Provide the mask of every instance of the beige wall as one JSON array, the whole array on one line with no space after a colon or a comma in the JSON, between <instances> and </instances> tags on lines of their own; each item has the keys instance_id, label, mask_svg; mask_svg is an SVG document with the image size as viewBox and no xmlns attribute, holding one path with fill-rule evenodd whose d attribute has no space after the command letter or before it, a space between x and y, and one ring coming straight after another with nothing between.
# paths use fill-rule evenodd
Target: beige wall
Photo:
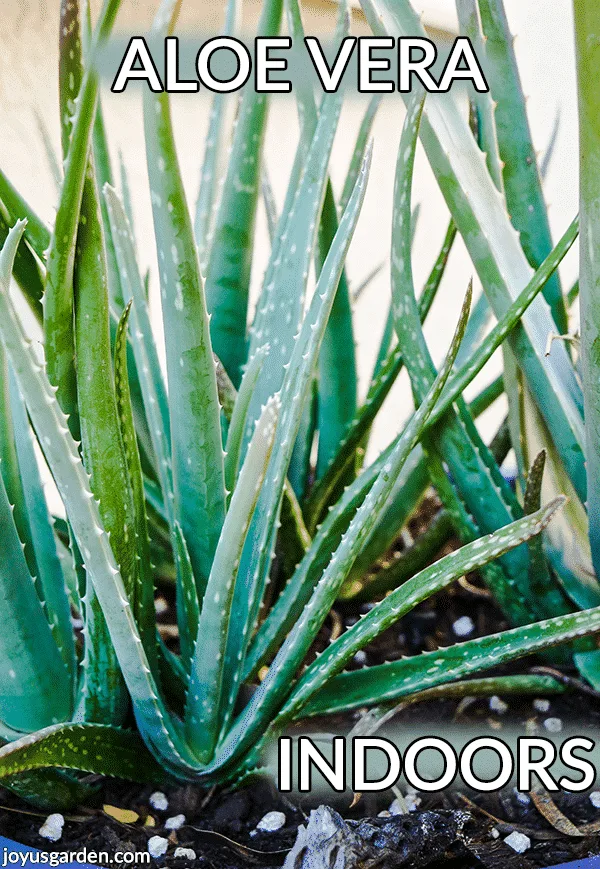
<instances>
[{"instance_id":1,"label":"beige wall","mask_svg":"<svg viewBox=\"0 0 600 869\"><path fill-rule=\"evenodd\" d=\"M51 220L56 199L36 123L36 112L45 122L58 148L56 63L57 0L4 0L0 45L0 164L47 220ZM378 262L388 260L393 176L397 145L404 111L398 96L384 102L376 122L374 161L364 209L348 261L350 279L356 284ZM104 93L104 104L114 158L121 148L130 173L142 261L155 268L145 164L139 94L130 89L120 96ZM416 282L420 286L433 260L446 227L447 214L423 154L418 155L414 200L422 202L421 218L416 235L414 265ZM181 164L189 198L193 204L196 192L209 102L205 95L193 95L172 100ZM449 278L429 317L427 332L435 359L440 360L446 348L459 304L473 269L460 242L451 258ZM389 302L389 272L387 267L357 305L356 324L362 391L366 386ZM278 200L281 204L297 134L296 110L292 100L278 98L272 106L266 156ZM541 147L554 118L551 79L540 92L540 68L544 46L535 40L534 25L529 21L523 63L528 88L533 84L534 131ZM363 99L347 98L330 168L335 188L340 189L364 105ZM404 379L391 395L373 436L375 445L380 448L389 441L410 409L410 395ZM548 183L559 197L552 214L557 232L563 229L571 216L573 176L558 156ZM181 31L219 26L223 0L186 0L183 5ZM149 0L124 0L117 27L124 33L141 32L148 26L155 4ZM332 30L336 6L316 0L304 4L307 32L316 33ZM264 218L261 213L254 279L255 294L269 253ZM260 5L258 0L245 0L245 22L251 29ZM572 160L572 115L570 132L561 133L561 143ZM520 7L529 6L543 21L543 9L538 0L522 0ZM487 418L484 430L491 432L502 410L498 407ZM364 21L355 12L353 25L356 33L366 32ZM430 0L429 4L447 12L450 0ZM554 91L560 95L564 77L555 71ZM158 327L157 284L153 282L155 321ZM510 1L513 16L527 17Z\"/></svg>"}]
</instances>

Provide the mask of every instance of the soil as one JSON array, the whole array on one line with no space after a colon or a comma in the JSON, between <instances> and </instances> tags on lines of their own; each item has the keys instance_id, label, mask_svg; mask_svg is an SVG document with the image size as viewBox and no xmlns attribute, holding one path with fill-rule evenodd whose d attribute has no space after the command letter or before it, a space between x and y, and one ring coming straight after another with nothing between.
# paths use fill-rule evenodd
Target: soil
<instances>
[{"instance_id":1,"label":"soil","mask_svg":"<svg viewBox=\"0 0 600 869\"><path fill-rule=\"evenodd\" d=\"M46 815L38 813L7 791L0 790L0 834L41 850L76 851L84 847L98 851L146 851L149 837L160 834L171 841L166 856L151 861L152 865L177 869L190 866L212 869L243 869L281 865L314 804L306 797L292 801L279 793L271 783L262 779L233 792L217 790L203 791L194 785L165 789L169 807L163 812L151 807L150 796L153 789L115 780L103 782L96 806L82 808L67 818L61 840L53 845L38 834ZM511 788L485 795L458 791L419 795L420 802L411 813L393 818L385 817L395 794L365 794L351 805L347 798L333 807L347 820L371 819L374 825L399 824L406 838L420 828L430 830L430 839L404 865L413 869L425 866L435 869L497 869L535 869L600 854L600 810L593 807L588 794L556 794L549 800L525 800ZM543 729L543 720L550 716L561 720L566 731L572 723L580 733L597 733L600 726L600 695L582 684L566 666L552 668L573 690L550 698L550 711L537 712L530 697L507 697L508 708L503 713L491 711L489 698L463 700L437 699L405 706L398 718L426 735L440 732L451 722L476 724L482 734L514 726ZM506 628L503 617L475 575L421 605L378 639L354 665L375 664L457 642L452 627L459 617L467 615L473 620L475 637ZM332 634L355 622L365 606L348 604L336 608L315 644L314 652L325 646ZM256 832L257 824L266 813L275 810L283 812L287 823L276 832ZM176 648L169 589L160 618L167 642ZM521 856L503 841L514 830L529 836L532 846ZM529 658L496 672L528 673L535 667L549 667L549 660ZM140 818L134 823L124 823L106 813L105 806L134 810ZM182 813L186 823L177 831L164 830L166 819ZM196 861L172 856L177 845L195 850ZM358 717L354 714L334 723L349 730ZM411 529L416 537L423 526L423 513ZM453 548L455 541L449 541L445 549ZM401 540L393 549L402 550Z\"/></svg>"}]
</instances>

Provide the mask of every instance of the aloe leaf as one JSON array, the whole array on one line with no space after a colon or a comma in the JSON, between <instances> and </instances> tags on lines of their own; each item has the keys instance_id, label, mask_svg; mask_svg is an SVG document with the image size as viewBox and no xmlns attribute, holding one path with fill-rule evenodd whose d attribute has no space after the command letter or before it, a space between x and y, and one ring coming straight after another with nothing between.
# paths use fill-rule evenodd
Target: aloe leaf
<instances>
[{"instance_id":1,"label":"aloe leaf","mask_svg":"<svg viewBox=\"0 0 600 869\"><path fill-rule=\"evenodd\" d=\"M500 317L531 276L531 270L507 214L503 200L492 181L456 98L450 93L430 98L426 111L427 118L421 129L421 138L443 194L465 242L496 316ZM580 498L585 498L585 473L582 450L581 392L567 351L556 342L549 357L544 356L546 335L554 329L552 317L543 299L537 299L509 339L510 345L535 394L535 399L546 420L552 436ZM388 33L394 37L426 35L408 0L361 0L368 21L376 34Z\"/></svg>"},{"instance_id":2,"label":"aloe leaf","mask_svg":"<svg viewBox=\"0 0 600 869\"><path fill-rule=\"evenodd\" d=\"M69 673L55 642L27 566L22 545L17 533L4 483L0 476L0 508L2 515L0 593L2 597L2 608L7 617L5 628L0 634L6 666L2 668L0 691L0 717L4 723L17 730L32 731L51 722L63 720L70 715L72 697ZM8 295L14 257L23 232L18 230L11 232L0 254L0 289L2 296Z\"/></svg>"},{"instance_id":3,"label":"aloe leaf","mask_svg":"<svg viewBox=\"0 0 600 869\"><path fill-rule=\"evenodd\" d=\"M68 812L79 806L91 803L101 787L97 784L89 784L80 780L74 774L58 769L45 769L23 772L13 776L9 776L2 779L2 787L10 790L26 802L46 812Z\"/></svg>"},{"instance_id":4,"label":"aloe leaf","mask_svg":"<svg viewBox=\"0 0 600 869\"><path fill-rule=\"evenodd\" d=\"M82 33L79 0L60 0L59 46L59 105L62 153L64 161L68 154L73 127L73 120L76 113L76 100L80 91L83 75Z\"/></svg>"},{"instance_id":5,"label":"aloe leaf","mask_svg":"<svg viewBox=\"0 0 600 869\"><path fill-rule=\"evenodd\" d=\"M354 515L381 471L391 452L389 447L376 461L348 486L338 501L334 504L317 530L311 544L292 576L277 598L259 627L246 657L244 681L249 680L266 663L272 659L306 606L316 585L347 530Z\"/></svg>"},{"instance_id":6,"label":"aloe leaf","mask_svg":"<svg viewBox=\"0 0 600 869\"><path fill-rule=\"evenodd\" d=\"M262 196L266 217L270 243L273 245L279 220L276 202L269 175L266 165L262 168L261 187Z\"/></svg>"},{"instance_id":7,"label":"aloe leaf","mask_svg":"<svg viewBox=\"0 0 600 869\"><path fill-rule=\"evenodd\" d=\"M156 638L154 594L154 580L151 567L148 532L142 471L135 430L129 385L127 365L127 325L133 301L130 299L123 313L117 330L114 355L115 363L115 390L120 429L132 498L133 516L133 529L138 569L133 574L134 584L130 594L134 616L149 661L154 674L158 673L156 649Z\"/></svg>"},{"instance_id":8,"label":"aloe leaf","mask_svg":"<svg viewBox=\"0 0 600 869\"><path fill-rule=\"evenodd\" d=\"M101 99L99 95L96 110L96 117L93 132L93 151L94 163L98 184L98 188L102 191L107 183L114 187L114 180L103 115ZM101 195L100 202L101 212L105 235L108 286L111 306L116 314L120 315L124 309L125 303L122 295L118 264L110 226L109 218L105 199ZM130 379L138 372L130 371Z\"/></svg>"},{"instance_id":9,"label":"aloe leaf","mask_svg":"<svg viewBox=\"0 0 600 869\"><path fill-rule=\"evenodd\" d=\"M63 179L62 170L54 146L52 137L44 119L40 112L36 110L35 113L36 122L44 150L47 165L50 172L56 193L59 194Z\"/></svg>"},{"instance_id":10,"label":"aloe leaf","mask_svg":"<svg viewBox=\"0 0 600 869\"><path fill-rule=\"evenodd\" d=\"M491 310L485 293L481 292L474 305L467 329L462 351L457 359L457 366L461 366L469 357L473 347L479 345L488 331L489 325L493 318L493 314Z\"/></svg>"},{"instance_id":11,"label":"aloe leaf","mask_svg":"<svg viewBox=\"0 0 600 869\"><path fill-rule=\"evenodd\" d=\"M14 425L15 445L23 491L24 502L29 519L32 546L38 571L37 576L44 608L53 636L71 680L75 678L75 651L69 602L65 586L65 578L57 550L57 544L44 492L26 411L12 375L9 382L11 408Z\"/></svg>"},{"instance_id":12,"label":"aloe leaf","mask_svg":"<svg viewBox=\"0 0 600 869\"><path fill-rule=\"evenodd\" d=\"M124 208L113 188L106 186L103 191L119 269L122 294L125 302L134 301L130 316L135 337L133 348L143 399L145 413L147 417L153 450L157 460L157 468L165 505L172 522L173 500L173 488L170 449L170 422L166 391L150 323L148 307L141 278L136 260L134 238Z\"/></svg>"},{"instance_id":13,"label":"aloe leaf","mask_svg":"<svg viewBox=\"0 0 600 869\"><path fill-rule=\"evenodd\" d=\"M533 593L538 599L548 615L556 615L570 610L565 604L565 600L560 590L555 584L551 575L544 551L542 538L539 536L529 541L528 546L530 558L530 582ZM543 479L546 460L546 453L542 450L536 457L530 469L524 494L523 505L525 514L531 514L539 509L541 504Z\"/></svg>"},{"instance_id":14,"label":"aloe leaf","mask_svg":"<svg viewBox=\"0 0 600 869\"><path fill-rule=\"evenodd\" d=\"M376 377L387 356L392 348L394 336L394 326L393 305L390 303L381 339L373 373L372 380ZM411 241L414 242L417 224L420 211L420 203L417 203L411 213ZM427 313L433 301L437 286L431 296L424 299L427 306Z\"/></svg>"},{"instance_id":15,"label":"aloe leaf","mask_svg":"<svg viewBox=\"0 0 600 869\"><path fill-rule=\"evenodd\" d=\"M73 275L73 286L75 298L75 343L77 355L76 366L78 385L77 392L84 464L91 478L92 490L99 502L103 525L110 537L112 547L128 594L134 601L139 581L133 503L127 464L123 443L114 382L109 323L109 304L106 251L94 170L90 164L84 185ZM124 683L117 689L120 682L118 663L94 590L90 588L86 593L86 665L83 670L84 696L88 720L103 721L104 709L113 709L111 721L117 725L126 705ZM92 631L91 619L97 632Z\"/></svg>"},{"instance_id":16,"label":"aloe leaf","mask_svg":"<svg viewBox=\"0 0 600 869\"><path fill-rule=\"evenodd\" d=\"M228 96L216 93L213 98L209 118L209 123L201 172L198 196L195 209L194 230L202 273L205 273L214 226L215 214L219 204L219 185L221 170L222 152L227 150L227 120ZM223 36L233 36L239 29L242 12L242 0L228 0L226 8Z\"/></svg>"},{"instance_id":17,"label":"aloe leaf","mask_svg":"<svg viewBox=\"0 0 600 869\"><path fill-rule=\"evenodd\" d=\"M302 710L302 715L333 714L338 711L391 701L489 669L531 654L543 652L555 645L600 632L600 607L590 609L561 616L422 654L419 656L335 676Z\"/></svg>"},{"instance_id":18,"label":"aloe leaf","mask_svg":"<svg viewBox=\"0 0 600 869\"><path fill-rule=\"evenodd\" d=\"M348 279L343 270L321 349L318 372L317 428L319 432L316 473L318 479L337 450L339 443L355 414L357 398L357 377L354 333ZM338 227L338 213L331 183L327 180L318 230L315 263L318 276ZM314 136L319 120L312 87L302 87L297 89L302 125L302 137L306 140ZM296 0L288 0L287 5L289 27L293 42L303 44L304 32L299 6ZM340 6L335 41L340 43L349 31L350 21L346 0ZM303 437L306 473L308 473L312 440L310 407L305 414L305 431ZM362 146L362 152L353 154L352 174L355 181L363 161L368 139L366 134L364 142L358 141L357 148Z\"/></svg>"},{"instance_id":19,"label":"aloe leaf","mask_svg":"<svg viewBox=\"0 0 600 869\"><path fill-rule=\"evenodd\" d=\"M257 735L273 720L300 665L325 619L364 542L368 537L384 507L404 464L420 438L424 424L440 394L454 360L467 321L470 297L468 292L448 356L434 384L385 462L376 480L352 520L337 549L327 565L308 603L283 644L260 685L247 705L237 718L218 751L215 763L241 751L256 741Z\"/></svg>"},{"instance_id":20,"label":"aloe leaf","mask_svg":"<svg viewBox=\"0 0 600 869\"><path fill-rule=\"evenodd\" d=\"M121 198L125 215L129 224L130 233L132 238L135 239L135 227L134 212L131 194L131 189L127 167L122 151L119 151L119 174Z\"/></svg>"},{"instance_id":21,"label":"aloe leaf","mask_svg":"<svg viewBox=\"0 0 600 869\"><path fill-rule=\"evenodd\" d=\"M30 575L35 578L36 584L39 577L39 569L36 553L33 546L31 520L25 498L21 470L16 448L16 437L18 433L11 406L10 382L11 381L8 362L4 352L0 347L0 469L9 502L13 512L13 520L23 547L25 557ZM38 591L41 597L41 589L38 585Z\"/></svg>"},{"instance_id":22,"label":"aloe leaf","mask_svg":"<svg viewBox=\"0 0 600 869\"><path fill-rule=\"evenodd\" d=\"M306 499L306 493L312 473L311 459L316 433L318 429L319 393L319 382L317 377L314 377L296 439L288 472L288 478L296 498L300 503L304 504Z\"/></svg>"},{"instance_id":23,"label":"aloe leaf","mask_svg":"<svg viewBox=\"0 0 600 869\"><path fill-rule=\"evenodd\" d=\"M0 271L4 279L0 287L0 334L37 436L65 507L68 519L85 562L86 572L92 582L110 630L111 638L126 678L140 732L169 768L194 772L198 765L187 751L176 722L172 720L164 705L152 676L108 537L103 529L98 506L91 492L88 476L82 465L77 447L70 434L65 416L55 397L55 392L24 334L8 293L7 278L11 271L13 257L24 230L23 221L14 227L0 255Z\"/></svg>"},{"instance_id":24,"label":"aloe leaf","mask_svg":"<svg viewBox=\"0 0 600 869\"><path fill-rule=\"evenodd\" d=\"M325 650L305 671L280 714L280 720L285 721L295 717L305 703L329 680L342 670L347 662L360 650L417 605L445 587L461 576L481 567L541 532L564 499L558 499L545 508L528 517L523 518L444 557L409 580L386 597Z\"/></svg>"},{"instance_id":25,"label":"aloe leaf","mask_svg":"<svg viewBox=\"0 0 600 869\"><path fill-rule=\"evenodd\" d=\"M580 254L581 354L585 408L587 489L587 507L590 523L589 533L595 573L600 576L600 452L599 445L600 423L600 390L598 384L598 372L600 368L600 317L598 307L600 276L597 243L600 238L600 222L596 212L600 188L597 171L600 157L600 123L598 117L598 101L593 82L598 73L599 63L595 46L600 30L600 10L589 0L574 4L579 96L581 241Z\"/></svg>"},{"instance_id":26,"label":"aloe leaf","mask_svg":"<svg viewBox=\"0 0 600 869\"><path fill-rule=\"evenodd\" d=\"M13 268L14 277L37 321L41 325L43 318L42 298L44 290L44 282L43 271L37 258L24 238L18 249ZM0 245L3 245L8 235L11 221L6 210L0 200Z\"/></svg>"},{"instance_id":27,"label":"aloe leaf","mask_svg":"<svg viewBox=\"0 0 600 869\"><path fill-rule=\"evenodd\" d=\"M189 672L196 642L200 612L200 606L192 567L188 549L181 527L176 520L172 535L172 543L176 570L177 588L176 603L177 621L179 629L181 661L185 671Z\"/></svg>"},{"instance_id":28,"label":"aloe leaf","mask_svg":"<svg viewBox=\"0 0 600 869\"><path fill-rule=\"evenodd\" d=\"M0 538L0 602L6 622L0 642L4 664L0 678L0 717L4 723L13 728L25 732L33 731L54 721L61 721L70 717L72 696L69 674L53 637L26 563L21 545L11 514L11 509L3 482L0 477L0 508L2 531Z\"/></svg>"},{"instance_id":29,"label":"aloe leaf","mask_svg":"<svg viewBox=\"0 0 600 869\"><path fill-rule=\"evenodd\" d=\"M6 210L8 222L12 225L18 220L27 220L25 237L40 261L45 262L47 250L50 243L51 233L45 223L41 220L0 169L0 198Z\"/></svg>"},{"instance_id":30,"label":"aloe leaf","mask_svg":"<svg viewBox=\"0 0 600 869\"><path fill-rule=\"evenodd\" d=\"M380 262L369 271L360 281L353 290L352 298L354 303L357 303L378 275L380 275L383 270L385 264L384 262Z\"/></svg>"},{"instance_id":31,"label":"aloe leaf","mask_svg":"<svg viewBox=\"0 0 600 869\"><path fill-rule=\"evenodd\" d=\"M470 89L469 93L476 116L477 139L486 156L486 161L488 169L496 187L501 191L503 185L501 164L498 150L497 135L492 98L489 93L480 93L474 89ZM469 38L476 56L483 59L486 57L486 47L481 29L481 22L477 4L477 0L456 0L456 7L458 15L461 33Z\"/></svg>"},{"instance_id":32,"label":"aloe leaf","mask_svg":"<svg viewBox=\"0 0 600 869\"><path fill-rule=\"evenodd\" d=\"M520 321L523 315L571 248L579 233L579 219L575 218L559 242L536 271L531 279L502 317L474 351L465 360L457 371L450 377L443 395L434 413L430 424L433 425L463 392ZM458 365L462 362L459 353Z\"/></svg>"},{"instance_id":33,"label":"aloe leaf","mask_svg":"<svg viewBox=\"0 0 600 869\"><path fill-rule=\"evenodd\" d=\"M389 351L387 358L380 365L376 365L376 372L371 382L365 401L356 413L332 460L321 478L315 482L303 508L309 529L312 529L322 516L324 511L345 475L351 463L355 462L357 450L366 448L366 442L370 429L375 418L404 365L401 350L397 346ZM456 228L451 220L447 231L441 249L425 284L419 300L419 313L422 323L427 316L439 288L456 234Z\"/></svg>"},{"instance_id":34,"label":"aloe leaf","mask_svg":"<svg viewBox=\"0 0 600 869\"><path fill-rule=\"evenodd\" d=\"M168 375L175 517L181 526L189 552L200 599L203 594L225 516L225 492L219 403L204 289L192 227L175 149L168 94L153 94L147 89L144 94L144 116L148 173L152 194L154 224L161 282L161 295ZM165 36L174 28L178 4L168 1L162 5L154 25L155 36Z\"/></svg>"},{"instance_id":35,"label":"aloe leaf","mask_svg":"<svg viewBox=\"0 0 600 869\"><path fill-rule=\"evenodd\" d=\"M294 348L294 341L302 319L309 269L314 250L319 218L325 194L328 164L341 106L341 94L325 94L323 105L289 215L283 214L285 225L280 234L279 244L272 250L251 333L250 359L258 348L268 344L270 351L263 365L250 406L246 439L247 444L252 434L252 426L267 398L280 389L284 380L285 367L290 361Z\"/></svg>"},{"instance_id":36,"label":"aloe leaf","mask_svg":"<svg viewBox=\"0 0 600 869\"><path fill-rule=\"evenodd\" d=\"M317 477L321 476L338 449L339 444L353 419L357 403L357 374L354 333L348 281L344 270L341 277L319 357L317 423L319 436L316 471ZM337 210L330 182L326 189L319 228L316 264L319 272L322 267L326 254L335 236L338 226Z\"/></svg>"},{"instance_id":37,"label":"aloe leaf","mask_svg":"<svg viewBox=\"0 0 600 869\"><path fill-rule=\"evenodd\" d=\"M260 348L248 364L238 394L233 386L222 366L217 362L217 376L219 388L219 396L223 409L224 417L229 424L225 458L226 485L229 500L235 487L240 458L243 435L246 427L248 406L267 348ZM287 566L291 564L294 569L310 544L310 536L304 524L301 510L290 480L285 481L280 520L281 526L279 537L283 552L282 565L284 576L288 576ZM296 451L300 437L297 436L294 451Z\"/></svg>"},{"instance_id":38,"label":"aloe leaf","mask_svg":"<svg viewBox=\"0 0 600 869\"><path fill-rule=\"evenodd\" d=\"M346 175L342 192L339 198L339 209L341 213L345 210L362 164L366 147L371 136L373 125L381 100L381 94L375 94L370 99L362 119L354 146L350 162Z\"/></svg>"},{"instance_id":39,"label":"aloe leaf","mask_svg":"<svg viewBox=\"0 0 600 869\"><path fill-rule=\"evenodd\" d=\"M495 118L500 158L502 162L504 189L508 209L513 225L520 235L521 245L531 266L537 268L553 247L536 155L532 140L513 44L502 0L478 0L485 40L485 58L492 97L495 105ZM549 305L558 331L563 334L569 327L558 275L553 275L544 289L544 296Z\"/></svg>"},{"instance_id":40,"label":"aloe leaf","mask_svg":"<svg viewBox=\"0 0 600 869\"><path fill-rule=\"evenodd\" d=\"M341 219L337 235L331 247L317 284L315 292L296 341L281 393L282 409L277 430L277 437L266 477L245 544L239 576L245 580L237 584L232 613L232 641L227 653L231 673L229 709L233 708L239 685L239 679L247 648L256 623L268 576L276 534L276 524L282 498L286 474L301 418L304 404L307 398L322 339L339 279L361 208L367 182L371 153L369 149L351 200Z\"/></svg>"},{"instance_id":41,"label":"aloe leaf","mask_svg":"<svg viewBox=\"0 0 600 869\"><path fill-rule=\"evenodd\" d=\"M546 179L554 156L560 130L560 124L561 120L560 113L560 109L558 109L556 114L548 143L540 160L539 165L539 172L543 183Z\"/></svg>"},{"instance_id":42,"label":"aloe leaf","mask_svg":"<svg viewBox=\"0 0 600 869\"><path fill-rule=\"evenodd\" d=\"M600 604L600 586L594 571L589 536L590 521L584 506L579 500L552 443L545 423L530 397L527 405L531 412L526 414L524 427L528 450L544 451L548 457L542 487L542 498L553 497L558 492L564 493L569 499L562 514L546 531L544 543L545 554L567 597L583 610ZM531 461L528 451L525 458Z\"/></svg>"},{"instance_id":43,"label":"aloe leaf","mask_svg":"<svg viewBox=\"0 0 600 869\"><path fill-rule=\"evenodd\" d=\"M137 733L98 724L60 724L42 729L32 736L27 736L0 748L0 780L24 772L39 769L63 768L126 779L146 784L149 780L159 783L167 781L168 777L152 756Z\"/></svg>"},{"instance_id":44,"label":"aloe leaf","mask_svg":"<svg viewBox=\"0 0 600 869\"><path fill-rule=\"evenodd\" d=\"M200 758L206 762L213 754L223 719L223 708L227 702L227 685L224 681L227 649L229 634L234 626L231 622L232 607L242 552L250 524L266 474L275 438L275 432L281 405L279 396L275 396L267 402L256 427L230 505L208 583L199 622L191 673L185 719L188 741Z\"/></svg>"},{"instance_id":45,"label":"aloe leaf","mask_svg":"<svg viewBox=\"0 0 600 869\"><path fill-rule=\"evenodd\" d=\"M422 449L418 446L408 460L389 499L389 503L369 539L364 545L350 573L341 597L353 596L353 590L364 588L365 578L375 563L387 553L395 541L406 522L418 507L430 482L428 463ZM481 395L476 397L469 407L471 413L475 418L488 407L488 403L502 391L501 377L490 390L486 389ZM452 374L427 424L427 429L432 426L431 420L438 416L438 410L448 395L449 384L452 380ZM499 568L492 565L486 568L487 572L499 573ZM468 532L466 540L473 539Z\"/></svg>"},{"instance_id":46,"label":"aloe leaf","mask_svg":"<svg viewBox=\"0 0 600 869\"><path fill-rule=\"evenodd\" d=\"M249 362L241 382L240 388L234 403L229 425L225 453L225 483L228 493L233 493L239 470L244 433L247 425L247 417L249 405L263 364L268 351L267 347L258 349Z\"/></svg>"},{"instance_id":47,"label":"aloe leaf","mask_svg":"<svg viewBox=\"0 0 600 869\"><path fill-rule=\"evenodd\" d=\"M58 387L59 402L71 420L72 431L77 432L77 405L74 363L75 343L73 324L73 276L79 219L98 93L98 75L95 65L98 47L109 37L121 0L105 0L96 29L89 63L78 95L65 170L65 175L53 231L47 255L46 287L44 297L44 332L48 372L51 382Z\"/></svg>"},{"instance_id":48,"label":"aloe leaf","mask_svg":"<svg viewBox=\"0 0 600 869\"><path fill-rule=\"evenodd\" d=\"M436 373L421 327L414 291L411 260L410 213L410 197L416 144L423 104L422 99L409 105L400 144L396 180L392 243L392 284L395 324L400 346L403 350L414 394L419 401ZM463 399L457 400L457 412L450 410L440 426L434 443L431 437L424 440L425 451L436 454L446 462L461 497L481 532L490 532L520 515L520 506L503 479L494 461L481 440ZM507 592L501 596L510 605L510 618L524 624L535 612L527 582L528 552L522 547L505 554L500 563L506 577Z\"/></svg>"},{"instance_id":49,"label":"aloe leaf","mask_svg":"<svg viewBox=\"0 0 600 869\"><path fill-rule=\"evenodd\" d=\"M257 93L251 88L246 88L240 105L223 192L216 219L206 274L207 301L211 315L211 336L214 348L237 389L240 383L242 367L246 360L246 337L249 287L252 258L254 227L261 175L261 156L267 116L267 96L263 93ZM263 6L257 32L261 36L275 36L279 30L283 0L268 0Z\"/></svg>"}]
</instances>

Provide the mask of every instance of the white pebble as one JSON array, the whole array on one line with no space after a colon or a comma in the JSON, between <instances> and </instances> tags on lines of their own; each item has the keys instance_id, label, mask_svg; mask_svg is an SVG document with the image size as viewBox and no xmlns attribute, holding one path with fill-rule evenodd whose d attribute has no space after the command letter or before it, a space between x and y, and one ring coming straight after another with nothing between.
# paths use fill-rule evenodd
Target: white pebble
<instances>
[{"instance_id":1,"label":"white pebble","mask_svg":"<svg viewBox=\"0 0 600 869\"><path fill-rule=\"evenodd\" d=\"M171 817L166 820L164 825L165 829L170 830L179 830L186 822L186 818L184 814L178 814L178 815Z\"/></svg>"},{"instance_id":2,"label":"white pebble","mask_svg":"<svg viewBox=\"0 0 600 869\"><path fill-rule=\"evenodd\" d=\"M39 830L39 835L52 842L56 842L60 840L62 834L65 821L63 815L59 813L55 813L48 816L46 820Z\"/></svg>"},{"instance_id":3,"label":"white pebble","mask_svg":"<svg viewBox=\"0 0 600 869\"><path fill-rule=\"evenodd\" d=\"M550 700L543 698L537 698L533 700L533 708L538 712L543 713L547 713L550 708Z\"/></svg>"},{"instance_id":4,"label":"white pebble","mask_svg":"<svg viewBox=\"0 0 600 869\"><path fill-rule=\"evenodd\" d=\"M164 793L158 791L152 793L149 798L149 802L153 809L160 811L166 811L168 807L168 802L167 798Z\"/></svg>"},{"instance_id":5,"label":"white pebble","mask_svg":"<svg viewBox=\"0 0 600 869\"><path fill-rule=\"evenodd\" d=\"M475 627L472 619L468 616L462 616L453 623L453 631L456 637L465 637L471 635L474 631Z\"/></svg>"},{"instance_id":6,"label":"white pebble","mask_svg":"<svg viewBox=\"0 0 600 869\"><path fill-rule=\"evenodd\" d=\"M510 835L505 838L504 842L517 853L522 854L531 847L531 841L529 837L517 831L513 831Z\"/></svg>"},{"instance_id":7,"label":"white pebble","mask_svg":"<svg viewBox=\"0 0 600 869\"><path fill-rule=\"evenodd\" d=\"M271 811L266 814L258 823L256 827L256 831L265 832L275 832L282 828L286 823L286 817L284 813L277 811Z\"/></svg>"},{"instance_id":8,"label":"white pebble","mask_svg":"<svg viewBox=\"0 0 600 869\"><path fill-rule=\"evenodd\" d=\"M421 798L415 794L407 793L404 799L409 812L413 812L417 810L421 803Z\"/></svg>"},{"instance_id":9,"label":"white pebble","mask_svg":"<svg viewBox=\"0 0 600 869\"><path fill-rule=\"evenodd\" d=\"M167 838L156 835L150 838L147 845L147 849L151 856L155 858L159 858L165 854L168 848L169 843Z\"/></svg>"},{"instance_id":10,"label":"white pebble","mask_svg":"<svg viewBox=\"0 0 600 869\"><path fill-rule=\"evenodd\" d=\"M528 794L520 791L515 787L513 790L516 799L520 804L524 805L528 805L532 802Z\"/></svg>"},{"instance_id":11,"label":"white pebble","mask_svg":"<svg viewBox=\"0 0 600 869\"><path fill-rule=\"evenodd\" d=\"M589 796L590 801L592 805L596 808L600 808L600 791L593 791Z\"/></svg>"},{"instance_id":12,"label":"white pebble","mask_svg":"<svg viewBox=\"0 0 600 869\"><path fill-rule=\"evenodd\" d=\"M491 829L490 834L493 839L497 839L500 837L500 833L499 832L496 828L492 828L492 831Z\"/></svg>"},{"instance_id":13,"label":"white pebble","mask_svg":"<svg viewBox=\"0 0 600 869\"><path fill-rule=\"evenodd\" d=\"M546 730L551 733L557 733L562 731L563 725L561 719L555 717L551 717L544 720L543 725Z\"/></svg>"},{"instance_id":14,"label":"white pebble","mask_svg":"<svg viewBox=\"0 0 600 869\"><path fill-rule=\"evenodd\" d=\"M354 660L357 665L364 666L367 662L367 653L363 650L359 650L354 656Z\"/></svg>"},{"instance_id":15,"label":"white pebble","mask_svg":"<svg viewBox=\"0 0 600 869\"><path fill-rule=\"evenodd\" d=\"M175 849L174 856L176 858L184 858L188 860L196 860L197 855L195 851L191 848L183 847L178 847Z\"/></svg>"},{"instance_id":16,"label":"white pebble","mask_svg":"<svg viewBox=\"0 0 600 869\"><path fill-rule=\"evenodd\" d=\"M498 696L496 694L490 698L489 702L489 706L490 710L497 713L501 715L505 713L508 709L508 704Z\"/></svg>"}]
</instances>

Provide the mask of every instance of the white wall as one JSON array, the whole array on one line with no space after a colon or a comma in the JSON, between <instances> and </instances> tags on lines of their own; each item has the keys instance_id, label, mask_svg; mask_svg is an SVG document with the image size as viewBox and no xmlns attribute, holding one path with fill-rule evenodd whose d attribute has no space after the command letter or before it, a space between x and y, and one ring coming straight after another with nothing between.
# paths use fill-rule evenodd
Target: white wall
<instances>
[{"instance_id":1,"label":"white wall","mask_svg":"<svg viewBox=\"0 0 600 869\"><path fill-rule=\"evenodd\" d=\"M58 148L56 69L57 0L6 0L6 17L0 32L0 164L47 219L52 219L55 196L38 134L34 111L43 117ZM558 110L561 122L556 151L546 186L555 236L564 230L577 209L576 154L576 115L572 26L569 0L505 0L517 41L516 48L529 101L535 144L544 150ZM391 205L394 163L404 111L398 96L383 104L376 123L374 161L364 210L349 257L349 275L356 284L376 263L389 257ZM117 96L105 94L105 108L114 156L122 148L131 175L142 261L154 265L154 257L139 100L132 92ZM417 159L415 199L423 204L415 245L415 279L419 286L437 254L447 221L446 209L422 152ZM435 359L439 361L446 350L450 329L473 269L461 243L452 254L448 278L429 318L426 331ZM195 197L208 105L206 97L185 96L174 100L174 114L182 167L190 201ZM387 268L357 306L356 322L362 391L366 388L389 300L389 272ZM290 100L277 100L272 108L266 154L278 201L282 202L297 129L295 107ZM339 191L364 104L360 98L347 99L331 166L334 184ZM409 387L404 379L389 399L374 432L374 444L379 449L389 441L410 409ZM156 4L150 0L123 0L122 29L129 34L146 26ZM455 21L452 0L417 0L429 24L451 27ZM207 14L213 22L222 0L190 2L183 3L185 25L192 26ZM307 6L309 14L308 33L331 28L335 11L333 4L313 3ZM261 217L254 278L256 293L268 253L265 224ZM497 407L487 418L484 431L491 433L503 410ZM248 0L249 18L256 16L259 0ZM571 254L567 269L572 275L576 258ZM498 369L498 361L484 374L484 381L491 380L491 368ZM360 32L366 32L364 22L354 21ZM157 310L157 286L153 282L153 299Z\"/></svg>"}]
</instances>

